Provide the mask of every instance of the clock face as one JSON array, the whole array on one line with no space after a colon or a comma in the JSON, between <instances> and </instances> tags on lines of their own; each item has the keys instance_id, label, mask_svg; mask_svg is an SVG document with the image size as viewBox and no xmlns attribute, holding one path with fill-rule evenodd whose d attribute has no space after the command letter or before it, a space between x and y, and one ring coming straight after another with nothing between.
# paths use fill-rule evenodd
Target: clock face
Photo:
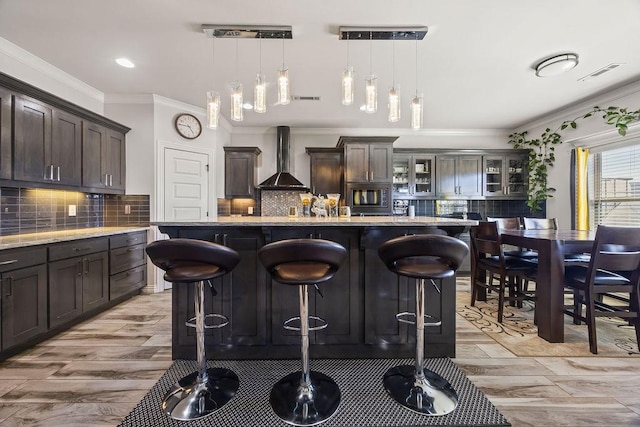
<instances>
[{"instance_id":1,"label":"clock face","mask_svg":"<svg viewBox=\"0 0 640 427\"><path fill-rule=\"evenodd\" d=\"M181 114L176 117L175 124L176 131L185 138L190 139L194 139L198 137L201 133L202 129L200 121L194 116L190 114Z\"/></svg>"}]
</instances>

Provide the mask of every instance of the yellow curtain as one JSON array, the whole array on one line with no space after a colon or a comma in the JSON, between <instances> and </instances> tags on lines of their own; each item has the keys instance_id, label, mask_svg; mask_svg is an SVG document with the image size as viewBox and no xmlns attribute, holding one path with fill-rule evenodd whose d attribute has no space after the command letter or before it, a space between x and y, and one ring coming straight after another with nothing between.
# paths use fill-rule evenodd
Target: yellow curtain
<instances>
[{"instance_id":1,"label":"yellow curtain","mask_svg":"<svg viewBox=\"0 0 640 427\"><path fill-rule=\"evenodd\" d=\"M589 230L589 211L587 185L587 174L589 149L581 148L575 148L576 174L576 228L579 230Z\"/></svg>"}]
</instances>

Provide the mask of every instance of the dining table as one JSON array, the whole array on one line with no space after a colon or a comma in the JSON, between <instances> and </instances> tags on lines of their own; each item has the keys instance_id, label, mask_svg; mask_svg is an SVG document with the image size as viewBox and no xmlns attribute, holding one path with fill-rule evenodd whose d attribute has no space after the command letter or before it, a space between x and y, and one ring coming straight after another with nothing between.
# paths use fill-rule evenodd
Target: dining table
<instances>
[{"instance_id":1,"label":"dining table","mask_svg":"<svg viewBox=\"0 0 640 427\"><path fill-rule=\"evenodd\" d=\"M555 343L564 342L564 286L565 254L590 253L595 239L595 231L573 230L501 230L501 239L503 244L511 245L536 251L538 256L537 270L535 275L536 287L536 296L535 305L538 336L549 342Z\"/></svg>"}]
</instances>

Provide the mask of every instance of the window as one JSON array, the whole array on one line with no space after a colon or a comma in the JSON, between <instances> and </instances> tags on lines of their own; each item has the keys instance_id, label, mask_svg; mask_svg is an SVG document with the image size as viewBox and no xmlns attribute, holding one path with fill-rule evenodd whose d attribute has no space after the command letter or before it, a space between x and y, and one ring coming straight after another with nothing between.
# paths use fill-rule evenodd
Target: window
<instances>
[{"instance_id":1,"label":"window","mask_svg":"<svg viewBox=\"0 0 640 427\"><path fill-rule=\"evenodd\" d=\"M599 224L623 226L640 226L640 143L636 145L610 149L595 153L589 157L588 172L589 202L591 225L592 230Z\"/></svg>"}]
</instances>

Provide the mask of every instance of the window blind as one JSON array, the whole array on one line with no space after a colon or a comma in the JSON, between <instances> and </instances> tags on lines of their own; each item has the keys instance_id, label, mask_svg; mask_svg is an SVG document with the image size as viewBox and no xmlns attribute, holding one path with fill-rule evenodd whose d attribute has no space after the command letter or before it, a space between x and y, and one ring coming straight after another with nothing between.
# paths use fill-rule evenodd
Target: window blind
<instances>
[{"instance_id":1,"label":"window blind","mask_svg":"<svg viewBox=\"0 0 640 427\"><path fill-rule=\"evenodd\" d=\"M624 226L640 226L640 144L637 145L606 150L590 156L588 173L589 177L589 194L592 225L593 230L597 224Z\"/></svg>"}]
</instances>

